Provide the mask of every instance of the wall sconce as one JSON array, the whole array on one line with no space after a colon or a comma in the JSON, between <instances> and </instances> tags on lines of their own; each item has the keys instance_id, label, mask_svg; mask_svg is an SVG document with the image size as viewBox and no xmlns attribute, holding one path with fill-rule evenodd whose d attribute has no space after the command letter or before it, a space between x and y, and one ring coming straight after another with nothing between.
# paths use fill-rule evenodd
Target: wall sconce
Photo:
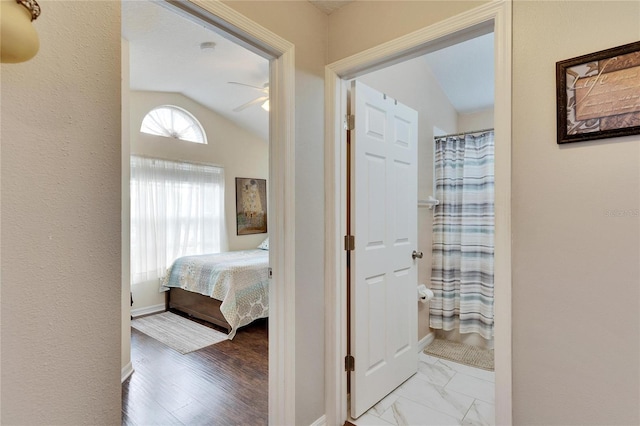
<instances>
[{"instance_id":1,"label":"wall sconce","mask_svg":"<svg viewBox=\"0 0 640 426\"><path fill-rule=\"evenodd\" d=\"M37 33L32 23L33 20L37 19L41 11L40 7L36 0L0 0L0 61L3 63L17 63L26 61L32 58L38 52L39 46L39 41Z\"/></svg>"}]
</instances>

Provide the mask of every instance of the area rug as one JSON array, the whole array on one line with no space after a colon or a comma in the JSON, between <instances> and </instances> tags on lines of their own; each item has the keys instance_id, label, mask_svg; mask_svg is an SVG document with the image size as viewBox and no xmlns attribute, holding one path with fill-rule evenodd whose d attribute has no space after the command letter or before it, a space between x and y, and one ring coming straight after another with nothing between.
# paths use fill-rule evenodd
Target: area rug
<instances>
[{"instance_id":1,"label":"area rug","mask_svg":"<svg viewBox=\"0 0 640 426\"><path fill-rule=\"evenodd\" d=\"M490 371L494 371L494 351L456 342L440 339L436 339L425 348L424 353L436 357L445 359L470 366Z\"/></svg>"},{"instance_id":2,"label":"area rug","mask_svg":"<svg viewBox=\"0 0 640 426\"><path fill-rule=\"evenodd\" d=\"M134 328L174 349L182 354L186 354L222 341L227 340L227 335L223 333L200 324L170 312L165 312L131 320L131 326Z\"/></svg>"}]
</instances>

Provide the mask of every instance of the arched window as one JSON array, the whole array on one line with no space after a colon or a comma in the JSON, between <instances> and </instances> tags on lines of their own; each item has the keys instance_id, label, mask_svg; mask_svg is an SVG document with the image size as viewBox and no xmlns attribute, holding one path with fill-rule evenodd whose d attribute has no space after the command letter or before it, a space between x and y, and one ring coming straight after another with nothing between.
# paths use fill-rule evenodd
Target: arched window
<instances>
[{"instance_id":1,"label":"arched window","mask_svg":"<svg viewBox=\"0 0 640 426\"><path fill-rule=\"evenodd\" d=\"M164 105L152 109L144 118L141 125L140 132L148 134L173 138L192 142L206 144L207 142L206 135L200 123L194 116L184 109L170 105Z\"/></svg>"}]
</instances>

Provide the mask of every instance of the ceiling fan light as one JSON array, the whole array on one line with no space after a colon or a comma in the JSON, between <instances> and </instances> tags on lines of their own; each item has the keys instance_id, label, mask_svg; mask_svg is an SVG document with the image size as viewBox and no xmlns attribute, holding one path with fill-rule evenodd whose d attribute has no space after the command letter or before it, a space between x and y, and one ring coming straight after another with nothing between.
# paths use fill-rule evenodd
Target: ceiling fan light
<instances>
[{"instance_id":1,"label":"ceiling fan light","mask_svg":"<svg viewBox=\"0 0 640 426\"><path fill-rule=\"evenodd\" d=\"M263 104L262 102L261 108L265 110L265 111L269 111L270 108L269 104L269 100L267 99Z\"/></svg>"}]
</instances>

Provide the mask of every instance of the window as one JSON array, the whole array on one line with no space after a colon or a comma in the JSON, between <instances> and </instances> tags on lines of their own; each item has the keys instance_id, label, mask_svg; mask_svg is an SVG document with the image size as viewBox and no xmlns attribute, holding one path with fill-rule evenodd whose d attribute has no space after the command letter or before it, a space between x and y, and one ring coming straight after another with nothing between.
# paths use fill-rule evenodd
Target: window
<instances>
[{"instance_id":1,"label":"window","mask_svg":"<svg viewBox=\"0 0 640 426\"><path fill-rule=\"evenodd\" d=\"M167 269L176 258L187 255L217 253L224 250L226 241L224 210L224 170L218 167L131 156L131 265L132 283L137 283L162 278Z\"/></svg>"},{"instance_id":2,"label":"window","mask_svg":"<svg viewBox=\"0 0 640 426\"><path fill-rule=\"evenodd\" d=\"M194 116L184 109L175 106L165 105L152 109L143 119L140 132L148 134L173 138L196 143L207 144L206 135L200 123Z\"/></svg>"}]
</instances>

